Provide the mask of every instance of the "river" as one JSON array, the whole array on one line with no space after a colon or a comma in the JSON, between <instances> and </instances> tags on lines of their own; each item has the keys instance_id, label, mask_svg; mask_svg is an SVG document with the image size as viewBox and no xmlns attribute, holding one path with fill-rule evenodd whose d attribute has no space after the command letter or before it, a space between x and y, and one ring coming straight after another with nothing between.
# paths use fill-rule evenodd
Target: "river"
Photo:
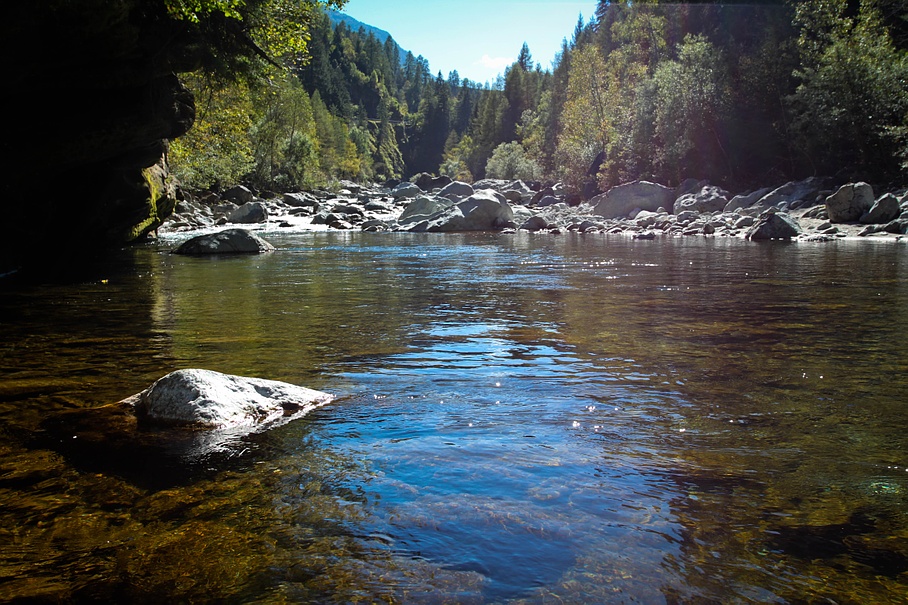
<instances>
[{"instance_id":1,"label":"river","mask_svg":"<svg viewBox=\"0 0 908 605\"><path fill-rule=\"evenodd\" d=\"M419 603L903 603L908 589L908 257L904 244L846 241L816 244L694 238L639 241L620 236L505 234L386 234L318 232L267 236L279 250L263 256L188 258L167 253L175 241L131 248L75 280L5 286L0 301L0 602ZM298 421L239 441L226 451L200 459L169 449L89 434L95 408L135 393L169 371L187 366L280 380L334 393L339 398Z\"/></svg>"}]
</instances>

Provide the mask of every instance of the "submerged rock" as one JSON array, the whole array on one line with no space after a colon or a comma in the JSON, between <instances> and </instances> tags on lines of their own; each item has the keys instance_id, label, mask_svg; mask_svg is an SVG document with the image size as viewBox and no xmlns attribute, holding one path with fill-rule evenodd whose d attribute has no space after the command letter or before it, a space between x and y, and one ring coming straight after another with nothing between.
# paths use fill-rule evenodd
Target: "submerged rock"
<instances>
[{"instance_id":1,"label":"submerged rock","mask_svg":"<svg viewBox=\"0 0 908 605\"><path fill-rule=\"evenodd\" d=\"M236 254L251 254L269 252L275 249L271 244L247 230L243 229L227 229L216 233L198 236L186 241L174 251L175 254L188 255Z\"/></svg>"},{"instance_id":2,"label":"submerged rock","mask_svg":"<svg viewBox=\"0 0 908 605\"><path fill-rule=\"evenodd\" d=\"M167 374L146 389L124 400L122 404L131 406L140 421L213 429L272 425L276 422L292 420L333 399L333 395L279 381L236 376L203 369L184 369Z\"/></svg>"}]
</instances>

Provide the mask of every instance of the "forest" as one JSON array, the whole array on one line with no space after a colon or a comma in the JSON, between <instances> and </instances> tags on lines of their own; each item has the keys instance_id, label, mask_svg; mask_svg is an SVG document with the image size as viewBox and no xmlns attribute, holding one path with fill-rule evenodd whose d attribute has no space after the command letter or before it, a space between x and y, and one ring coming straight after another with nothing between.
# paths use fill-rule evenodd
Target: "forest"
<instances>
[{"instance_id":1,"label":"forest","mask_svg":"<svg viewBox=\"0 0 908 605\"><path fill-rule=\"evenodd\" d=\"M724 187L749 188L814 175L833 176L890 185L904 183L908 168L908 10L903 0L787 0L696 2L600 0L595 14L568 33L550 69L542 69L525 43L512 65L495 82L480 84L451 73L434 73L425 59L361 28L355 31L322 10L311 19L305 51L286 52L255 78L223 77L208 69L182 76L196 97L197 117L192 131L172 143L168 156L173 171L187 188L215 188L242 182L256 188L283 191L327 186L340 179L381 182L427 172L467 181L489 178L562 181L575 192L590 192L640 178L673 185L687 178L705 179Z\"/></svg>"}]
</instances>

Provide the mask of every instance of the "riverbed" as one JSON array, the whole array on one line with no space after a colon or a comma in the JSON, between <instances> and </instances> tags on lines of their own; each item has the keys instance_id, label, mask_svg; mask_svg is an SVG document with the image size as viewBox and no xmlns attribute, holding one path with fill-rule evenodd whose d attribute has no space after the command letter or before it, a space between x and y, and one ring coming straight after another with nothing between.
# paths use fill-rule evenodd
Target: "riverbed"
<instances>
[{"instance_id":1,"label":"riverbed","mask_svg":"<svg viewBox=\"0 0 908 605\"><path fill-rule=\"evenodd\" d=\"M325 231L266 235L278 251L260 256L193 258L169 254L180 236L126 250L73 280L14 285L0 293L0 601L442 603L902 603L908 590L908 260L904 246L888 242L749 242L733 238L664 238L644 240L598 234L381 234ZM299 421L240 440L215 456L200 459L98 438L86 445L82 429L52 420L124 399L170 371L188 366L285 381L337 394L337 399Z\"/></svg>"}]
</instances>

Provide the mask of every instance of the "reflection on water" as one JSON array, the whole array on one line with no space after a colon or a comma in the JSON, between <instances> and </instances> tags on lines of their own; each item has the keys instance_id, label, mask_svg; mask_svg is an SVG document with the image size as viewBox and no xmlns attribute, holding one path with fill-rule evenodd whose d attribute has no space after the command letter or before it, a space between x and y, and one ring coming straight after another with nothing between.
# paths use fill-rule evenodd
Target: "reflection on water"
<instances>
[{"instance_id":1,"label":"reflection on water","mask_svg":"<svg viewBox=\"0 0 908 605\"><path fill-rule=\"evenodd\" d=\"M277 253L256 257L199 259L171 256L165 246L131 249L95 276L69 284L21 285L0 294L0 599L132 601L514 603L898 603L908 594L908 426L904 343L908 338L908 259L903 246L856 243L759 245L733 240L638 241L600 236L447 235L311 233L274 237ZM95 408L137 392L159 376L183 366L290 381L340 395L337 401L292 424L239 440L226 455L188 463L164 436L126 443Z\"/></svg>"}]
</instances>

